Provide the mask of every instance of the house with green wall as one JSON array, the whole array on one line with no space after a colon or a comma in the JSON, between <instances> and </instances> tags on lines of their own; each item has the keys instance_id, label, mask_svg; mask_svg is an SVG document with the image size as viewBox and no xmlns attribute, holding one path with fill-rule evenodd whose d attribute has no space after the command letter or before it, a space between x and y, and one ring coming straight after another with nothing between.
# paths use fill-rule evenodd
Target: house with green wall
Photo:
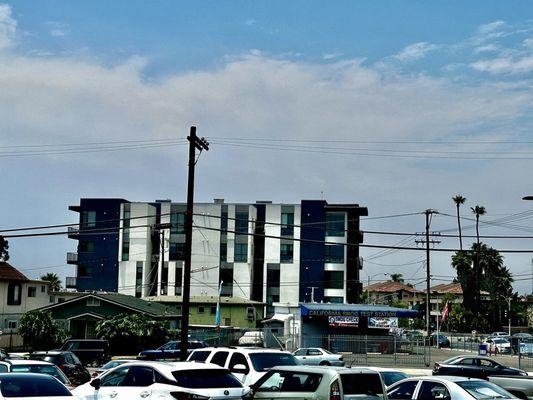
<instances>
[{"instance_id":1,"label":"house with green wall","mask_svg":"<svg viewBox=\"0 0 533 400\"><path fill-rule=\"evenodd\" d=\"M220 301L221 319L221 327L226 328L230 328L251 329L259 327L259 323L264 317L264 313L265 303L250 300L238 297L221 297ZM218 299L216 296L191 296L190 302L189 322L191 329L198 328L214 328L216 324L215 320L217 303ZM177 308L181 314L182 296L155 296L146 298L152 301Z\"/></svg>"},{"instance_id":2,"label":"house with green wall","mask_svg":"<svg viewBox=\"0 0 533 400\"><path fill-rule=\"evenodd\" d=\"M135 297L116 293L73 293L66 296L61 302L38 309L42 311L50 311L54 320L74 338L81 339L95 338L95 328L98 321L122 314L139 314L155 320L166 321L170 329L178 329L181 312L173 305L165 305L155 302L143 300Z\"/></svg>"}]
</instances>

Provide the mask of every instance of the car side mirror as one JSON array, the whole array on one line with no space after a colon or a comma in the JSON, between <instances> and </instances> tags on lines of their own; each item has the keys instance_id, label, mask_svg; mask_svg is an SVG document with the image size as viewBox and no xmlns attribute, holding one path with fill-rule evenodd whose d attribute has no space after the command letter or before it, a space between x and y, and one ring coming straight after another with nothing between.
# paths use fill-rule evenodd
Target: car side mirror
<instances>
[{"instance_id":1,"label":"car side mirror","mask_svg":"<svg viewBox=\"0 0 533 400\"><path fill-rule=\"evenodd\" d=\"M101 387L101 382L100 378L94 378L89 384L97 390Z\"/></svg>"},{"instance_id":2,"label":"car side mirror","mask_svg":"<svg viewBox=\"0 0 533 400\"><path fill-rule=\"evenodd\" d=\"M238 373L246 374L247 373L247 369L245 365L241 364L235 364L231 370L231 372Z\"/></svg>"}]
</instances>

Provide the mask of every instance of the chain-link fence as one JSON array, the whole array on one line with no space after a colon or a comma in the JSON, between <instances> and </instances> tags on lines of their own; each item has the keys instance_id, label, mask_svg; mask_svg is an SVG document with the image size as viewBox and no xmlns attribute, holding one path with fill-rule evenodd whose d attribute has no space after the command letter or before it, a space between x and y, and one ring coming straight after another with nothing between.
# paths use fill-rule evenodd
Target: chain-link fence
<instances>
[{"instance_id":1,"label":"chain-link fence","mask_svg":"<svg viewBox=\"0 0 533 400\"><path fill-rule=\"evenodd\" d=\"M0 331L0 348L4 349L5 351L10 352L19 351L23 349L23 338L18 333L16 329L7 329L9 330Z\"/></svg>"}]
</instances>

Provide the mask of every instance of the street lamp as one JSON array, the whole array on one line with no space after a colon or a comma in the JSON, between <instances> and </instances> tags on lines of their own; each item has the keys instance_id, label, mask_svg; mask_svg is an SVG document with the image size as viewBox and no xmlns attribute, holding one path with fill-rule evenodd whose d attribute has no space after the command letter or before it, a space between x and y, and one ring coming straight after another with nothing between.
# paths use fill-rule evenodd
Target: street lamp
<instances>
[{"instance_id":1,"label":"street lamp","mask_svg":"<svg viewBox=\"0 0 533 400\"><path fill-rule=\"evenodd\" d=\"M367 295L367 304L370 304L370 297L368 288L370 285L371 278L373 278L377 276L382 275L386 276L390 274L387 273L379 273L372 275L368 275L367 280L368 278L367 291L366 289Z\"/></svg>"}]
</instances>

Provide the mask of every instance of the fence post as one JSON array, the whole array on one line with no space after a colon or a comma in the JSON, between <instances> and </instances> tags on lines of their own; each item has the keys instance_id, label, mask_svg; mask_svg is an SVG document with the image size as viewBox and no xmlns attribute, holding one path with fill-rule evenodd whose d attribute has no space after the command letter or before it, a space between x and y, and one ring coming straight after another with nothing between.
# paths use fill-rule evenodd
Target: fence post
<instances>
[{"instance_id":1,"label":"fence post","mask_svg":"<svg viewBox=\"0 0 533 400\"><path fill-rule=\"evenodd\" d=\"M394 349L393 347L394 355L394 364L396 367L397 363L397 338L395 334L394 339Z\"/></svg>"},{"instance_id":2,"label":"fence post","mask_svg":"<svg viewBox=\"0 0 533 400\"><path fill-rule=\"evenodd\" d=\"M12 339L13 331L11 330L10 329L9 345L9 352L13 351L12 344Z\"/></svg>"}]
</instances>

